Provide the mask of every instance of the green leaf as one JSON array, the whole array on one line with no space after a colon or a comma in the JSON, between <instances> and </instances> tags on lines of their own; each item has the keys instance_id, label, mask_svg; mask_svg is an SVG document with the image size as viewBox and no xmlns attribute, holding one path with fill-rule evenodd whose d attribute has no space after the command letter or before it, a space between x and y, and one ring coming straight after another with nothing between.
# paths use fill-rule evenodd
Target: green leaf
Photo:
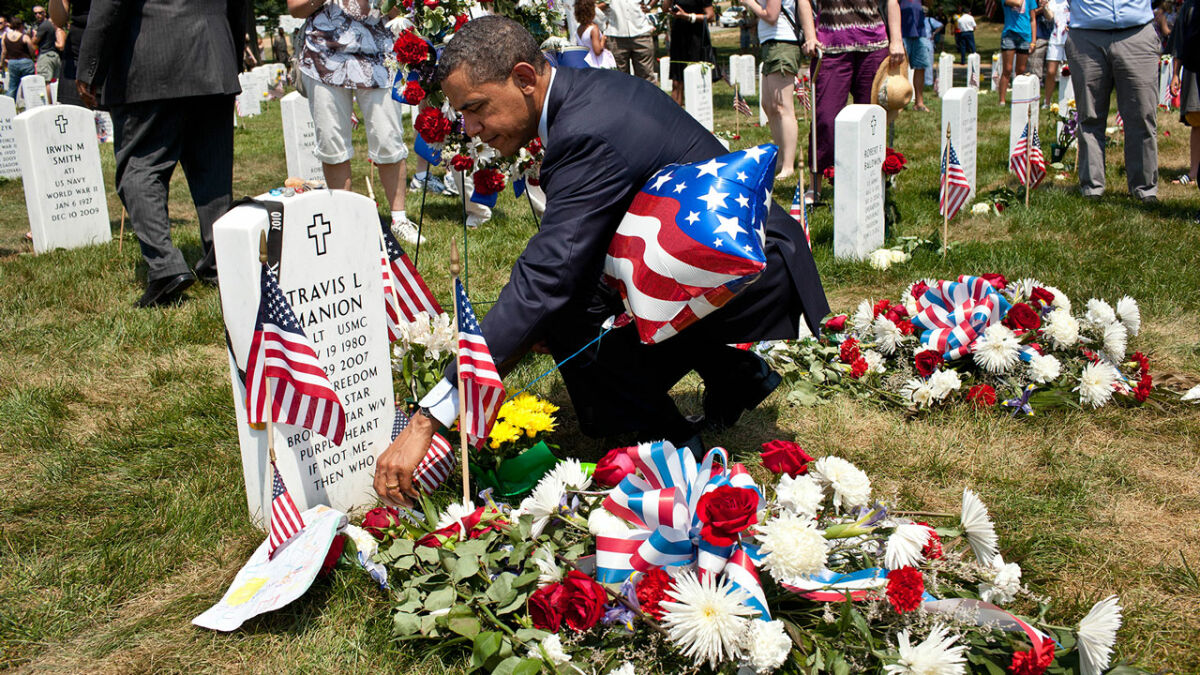
<instances>
[{"instance_id":1,"label":"green leaf","mask_svg":"<svg viewBox=\"0 0 1200 675\"><path fill-rule=\"evenodd\" d=\"M512 656L498 663L491 673L494 675L513 675L517 666L524 660L516 656Z\"/></svg>"},{"instance_id":2,"label":"green leaf","mask_svg":"<svg viewBox=\"0 0 1200 675\"><path fill-rule=\"evenodd\" d=\"M424 606L426 610L431 612L451 607L456 599L456 593L453 587L443 587L434 591L426 598Z\"/></svg>"},{"instance_id":3,"label":"green leaf","mask_svg":"<svg viewBox=\"0 0 1200 675\"><path fill-rule=\"evenodd\" d=\"M453 563L453 568L451 571L451 578L455 583L473 576L479 572L480 568L478 558L474 556L463 556Z\"/></svg>"},{"instance_id":4,"label":"green leaf","mask_svg":"<svg viewBox=\"0 0 1200 675\"><path fill-rule=\"evenodd\" d=\"M414 551L414 541L407 539L397 539L388 547L387 552L389 556L398 557L408 555L412 555Z\"/></svg>"},{"instance_id":5,"label":"green leaf","mask_svg":"<svg viewBox=\"0 0 1200 675\"><path fill-rule=\"evenodd\" d=\"M502 637L500 633L496 631L489 631L478 634L475 639L473 644L472 657L472 668L483 668L491 657L499 652L502 642Z\"/></svg>"},{"instance_id":6,"label":"green leaf","mask_svg":"<svg viewBox=\"0 0 1200 675\"><path fill-rule=\"evenodd\" d=\"M421 624L420 619L416 614L406 612L397 612L393 618L393 635L400 636L407 636L419 633Z\"/></svg>"},{"instance_id":7,"label":"green leaf","mask_svg":"<svg viewBox=\"0 0 1200 675\"><path fill-rule=\"evenodd\" d=\"M438 552L440 549L426 546L416 547L415 552L416 558L422 562L428 564L436 564L439 559Z\"/></svg>"},{"instance_id":8,"label":"green leaf","mask_svg":"<svg viewBox=\"0 0 1200 675\"><path fill-rule=\"evenodd\" d=\"M526 643L539 642L550 635L548 632L534 628L521 628L516 631L516 638L521 641Z\"/></svg>"},{"instance_id":9,"label":"green leaf","mask_svg":"<svg viewBox=\"0 0 1200 675\"><path fill-rule=\"evenodd\" d=\"M513 587L513 582L517 577L509 572L503 572L495 578L486 593L487 599L496 604L503 605L511 602L516 593Z\"/></svg>"},{"instance_id":10,"label":"green leaf","mask_svg":"<svg viewBox=\"0 0 1200 675\"><path fill-rule=\"evenodd\" d=\"M496 615L503 615L520 609L526 606L529 594L520 592L514 594L512 601L496 610Z\"/></svg>"},{"instance_id":11,"label":"green leaf","mask_svg":"<svg viewBox=\"0 0 1200 675\"><path fill-rule=\"evenodd\" d=\"M531 570L517 577L513 582L513 586L517 588L521 588L529 585L537 581L540 573L536 570Z\"/></svg>"},{"instance_id":12,"label":"green leaf","mask_svg":"<svg viewBox=\"0 0 1200 675\"><path fill-rule=\"evenodd\" d=\"M411 555L406 555L395 559L391 564L392 567L399 570L410 570L416 565L416 557Z\"/></svg>"},{"instance_id":13,"label":"green leaf","mask_svg":"<svg viewBox=\"0 0 1200 675\"><path fill-rule=\"evenodd\" d=\"M474 614L470 607L464 604L456 604L446 616L446 625L448 629L455 633L472 639L480 633L481 629L481 624L478 618Z\"/></svg>"},{"instance_id":14,"label":"green leaf","mask_svg":"<svg viewBox=\"0 0 1200 675\"><path fill-rule=\"evenodd\" d=\"M436 617L428 614L421 617L421 634L430 637L438 637L437 624L437 620L441 617Z\"/></svg>"},{"instance_id":15,"label":"green leaf","mask_svg":"<svg viewBox=\"0 0 1200 675\"><path fill-rule=\"evenodd\" d=\"M849 666L840 653L834 653L829 657L828 668L835 675L849 675L850 671Z\"/></svg>"},{"instance_id":16,"label":"green leaf","mask_svg":"<svg viewBox=\"0 0 1200 675\"><path fill-rule=\"evenodd\" d=\"M519 664L512 671L513 675L535 675L541 672L542 668L542 660L527 658L521 660Z\"/></svg>"}]
</instances>

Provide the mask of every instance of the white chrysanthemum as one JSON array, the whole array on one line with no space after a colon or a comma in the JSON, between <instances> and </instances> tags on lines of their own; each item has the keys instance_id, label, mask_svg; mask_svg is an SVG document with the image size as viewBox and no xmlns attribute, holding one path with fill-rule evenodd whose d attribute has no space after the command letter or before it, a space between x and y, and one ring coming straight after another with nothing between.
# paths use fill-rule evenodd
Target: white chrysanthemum
<instances>
[{"instance_id":1,"label":"white chrysanthemum","mask_svg":"<svg viewBox=\"0 0 1200 675\"><path fill-rule=\"evenodd\" d=\"M1103 332L1103 350L1106 356L1111 360L1115 362L1120 362L1124 357L1126 352L1128 335L1126 327L1121 322L1113 322L1104 327Z\"/></svg>"},{"instance_id":2,"label":"white chrysanthemum","mask_svg":"<svg viewBox=\"0 0 1200 675\"><path fill-rule=\"evenodd\" d=\"M1009 372L1019 360L1020 350L1020 342L1011 329L1001 324L997 323L987 327L983 336L976 340L972 348L975 363L990 373L1001 374Z\"/></svg>"},{"instance_id":3,"label":"white chrysanthemum","mask_svg":"<svg viewBox=\"0 0 1200 675\"><path fill-rule=\"evenodd\" d=\"M916 566L925 559L922 551L929 539L930 531L927 527L914 523L902 523L896 527L892 534L888 537L885 553L885 566L889 569L898 569L908 566Z\"/></svg>"},{"instance_id":4,"label":"white chrysanthemum","mask_svg":"<svg viewBox=\"0 0 1200 675\"><path fill-rule=\"evenodd\" d=\"M466 503L451 503L441 515L436 525L437 529L443 529L461 521L464 518L471 514L476 510L474 506Z\"/></svg>"},{"instance_id":5,"label":"white chrysanthemum","mask_svg":"<svg viewBox=\"0 0 1200 675\"><path fill-rule=\"evenodd\" d=\"M1196 401L1200 401L1200 385L1193 387L1183 394L1180 400L1186 402Z\"/></svg>"},{"instance_id":6,"label":"white chrysanthemum","mask_svg":"<svg viewBox=\"0 0 1200 675\"><path fill-rule=\"evenodd\" d=\"M885 316L881 315L876 318L872 328L877 347L880 352L886 355L894 354L904 339L904 335L896 324Z\"/></svg>"},{"instance_id":7,"label":"white chrysanthemum","mask_svg":"<svg viewBox=\"0 0 1200 675\"><path fill-rule=\"evenodd\" d=\"M903 396L918 408L922 408L929 407L934 400L933 388L925 380L913 378L907 381L902 387L900 393Z\"/></svg>"},{"instance_id":8,"label":"white chrysanthemum","mask_svg":"<svg viewBox=\"0 0 1200 675\"><path fill-rule=\"evenodd\" d=\"M1070 347L1078 341L1080 327L1078 322L1070 313L1069 309L1057 308L1048 313L1043 325L1043 333L1049 337L1054 347L1060 349Z\"/></svg>"},{"instance_id":9,"label":"white chrysanthemum","mask_svg":"<svg viewBox=\"0 0 1200 675\"><path fill-rule=\"evenodd\" d=\"M622 536L630 530L629 524L623 519L602 508L594 508L588 516L587 522L589 532L594 536Z\"/></svg>"},{"instance_id":10,"label":"white chrysanthemum","mask_svg":"<svg viewBox=\"0 0 1200 675\"><path fill-rule=\"evenodd\" d=\"M1045 285L1041 287L1053 294L1054 298L1052 306L1057 309L1064 309L1069 312L1072 308L1070 300L1068 296L1056 287Z\"/></svg>"},{"instance_id":11,"label":"white chrysanthemum","mask_svg":"<svg viewBox=\"0 0 1200 675\"><path fill-rule=\"evenodd\" d=\"M991 209L991 205L985 202L977 202L971 206L971 213L975 215L985 215L989 213Z\"/></svg>"},{"instance_id":12,"label":"white chrysanthemum","mask_svg":"<svg viewBox=\"0 0 1200 675\"><path fill-rule=\"evenodd\" d=\"M1115 594L1096 603L1078 625L1077 642L1080 651L1082 675L1098 675L1108 667L1117 632L1122 623L1122 609Z\"/></svg>"},{"instance_id":13,"label":"white chrysanthemum","mask_svg":"<svg viewBox=\"0 0 1200 675\"><path fill-rule=\"evenodd\" d=\"M761 545L759 550L764 556L763 565L777 581L785 581L796 577L812 575L820 571L826 564L827 543L821 531L817 529L811 518L785 511L758 527L758 539Z\"/></svg>"},{"instance_id":14,"label":"white chrysanthemum","mask_svg":"<svg viewBox=\"0 0 1200 675\"><path fill-rule=\"evenodd\" d=\"M637 675L637 672L633 664L629 662L624 662L620 667L609 672L608 675Z\"/></svg>"},{"instance_id":15,"label":"white chrysanthemum","mask_svg":"<svg viewBox=\"0 0 1200 675\"><path fill-rule=\"evenodd\" d=\"M1029 302L1033 289L1044 286L1039 280L1032 278L1024 278L1014 281L1010 281L1005 290L1013 297L1015 302Z\"/></svg>"},{"instance_id":16,"label":"white chrysanthemum","mask_svg":"<svg viewBox=\"0 0 1200 675\"><path fill-rule=\"evenodd\" d=\"M565 664L570 662L570 657L565 651L559 637L555 634L551 634L538 643L530 646L528 653L529 658L544 660L556 666Z\"/></svg>"},{"instance_id":17,"label":"white chrysanthemum","mask_svg":"<svg viewBox=\"0 0 1200 675\"><path fill-rule=\"evenodd\" d=\"M1126 328L1130 336L1136 336L1140 330L1141 320L1140 309L1136 300L1129 296L1124 296L1117 302L1116 309L1116 313L1120 321Z\"/></svg>"},{"instance_id":18,"label":"white chrysanthemum","mask_svg":"<svg viewBox=\"0 0 1200 675\"><path fill-rule=\"evenodd\" d=\"M871 486L870 481L866 474L851 463L841 458L831 456L817 459L810 468L810 472L817 481L833 488L833 505L840 510L843 506L848 509L867 505L870 497Z\"/></svg>"},{"instance_id":19,"label":"white chrysanthemum","mask_svg":"<svg viewBox=\"0 0 1200 675\"><path fill-rule=\"evenodd\" d=\"M862 356L868 365L868 373L882 374L886 372L886 367L884 363L884 356L875 350L867 350L862 352Z\"/></svg>"},{"instance_id":20,"label":"white chrysanthemum","mask_svg":"<svg viewBox=\"0 0 1200 675\"><path fill-rule=\"evenodd\" d=\"M824 495L822 488L813 477L807 474L794 477L784 474L780 478L776 486L776 500L781 506L795 514L815 519L820 508Z\"/></svg>"},{"instance_id":21,"label":"white chrysanthemum","mask_svg":"<svg viewBox=\"0 0 1200 675\"><path fill-rule=\"evenodd\" d=\"M1079 385L1073 390L1080 392L1080 403L1097 408L1103 406L1112 398L1114 390L1113 386L1117 380L1119 374L1115 367L1108 363L1102 361L1097 363L1088 363L1084 368L1080 376Z\"/></svg>"},{"instance_id":22,"label":"white chrysanthemum","mask_svg":"<svg viewBox=\"0 0 1200 675\"><path fill-rule=\"evenodd\" d=\"M858 306L852 318L852 324L858 330L863 331L870 327L875 317L872 301L868 300L862 300Z\"/></svg>"},{"instance_id":23,"label":"white chrysanthemum","mask_svg":"<svg viewBox=\"0 0 1200 675\"><path fill-rule=\"evenodd\" d=\"M965 489L963 494L960 520L965 535L980 565L988 566L998 554L998 538L986 507L976 494L971 489Z\"/></svg>"},{"instance_id":24,"label":"white chrysanthemum","mask_svg":"<svg viewBox=\"0 0 1200 675\"><path fill-rule=\"evenodd\" d=\"M546 475L555 478L562 482L567 489L579 491L588 489L591 485L592 481L590 474L583 469L581 462L577 459L572 458L560 462Z\"/></svg>"},{"instance_id":25,"label":"white chrysanthemum","mask_svg":"<svg viewBox=\"0 0 1200 675\"><path fill-rule=\"evenodd\" d=\"M564 575L563 571L557 564L552 553L548 549L540 548L535 551L531 557L532 561L539 570L538 585L540 587L561 581Z\"/></svg>"},{"instance_id":26,"label":"white chrysanthemum","mask_svg":"<svg viewBox=\"0 0 1200 675\"><path fill-rule=\"evenodd\" d=\"M869 254L869 262L872 267L879 270L887 270L892 265L893 261L892 255L893 251L885 248L881 248L873 251Z\"/></svg>"},{"instance_id":27,"label":"white chrysanthemum","mask_svg":"<svg viewBox=\"0 0 1200 675\"><path fill-rule=\"evenodd\" d=\"M665 592L675 600L661 601L660 606L664 611L662 624L667 630L669 639L680 647L684 655L692 657L697 665L706 661L714 670L722 660L741 658L741 642L751 617L758 613L745 604L748 594L723 577L718 581L717 575L708 575L701 580L690 569L675 576L673 586Z\"/></svg>"},{"instance_id":28,"label":"white chrysanthemum","mask_svg":"<svg viewBox=\"0 0 1200 675\"><path fill-rule=\"evenodd\" d=\"M782 621L774 620L772 621L752 621L743 639L742 649L744 656L740 664L745 668L751 669L758 675L765 675L772 672L786 662L794 644L787 634Z\"/></svg>"},{"instance_id":29,"label":"white chrysanthemum","mask_svg":"<svg viewBox=\"0 0 1200 675\"><path fill-rule=\"evenodd\" d=\"M910 317L916 315L918 310L917 301L912 292L915 286L919 283L923 283L929 288L935 288L938 282L937 280L925 278L909 284L902 295L907 312Z\"/></svg>"},{"instance_id":30,"label":"white chrysanthemum","mask_svg":"<svg viewBox=\"0 0 1200 675\"><path fill-rule=\"evenodd\" d=\"M897 663L885 665L885 674L890 675L962 675L965 671L965 660L963 653L966 649L966 645L955 645L956 637L948 635L948 630L943 624L934 624L928 637L919 644L911 644L907 628L897 634L899 657Z\"/></svg>"},{"instance_id":31,"label":"white chrysanthemum","mask_svg":"<svg viewBox=\"0 0 1200 675\"><path fill-rule=\"evenodd\" d=\"M929 386L935 399L939 400L943 400L953 392L961 388L962 382L957 372L952 369L941 369L933 374L928 381Z\"/></svg>"},{"instance_id":32,"label":"white chrysanthemum","mask_svg":"<svg viewBox=\"0 0 1200 675\"><path fill-rule=\"evenodd\" d=\"M1030 374L1033 381L1037 383L1048 383L1057 379L1061 373L1061 364L1057 358L1051 355L1042 355L1034 354L1029 362Z\"/></svg>"},{"instance_id":33,"label":"white chrysanthemum","mask_svg":"<svg viewBox=\"0 0 1200 675\"><path fill-rule=\"evenodd\" d=\"M999 605L1006 604L1013 600L1020 589L1021 569L1017 563L1005 563L1002 557L998 555L991 561L994 574L990 583L985 582L980 585L980 597L983 601Z\"/></svg>"},{"instance_id":34,"label":"white chrysanthemum","mask_svg":"<svg viewBox=\"0 0 1200 675\"><path fill-rule=\"evenodd\" d=\"M1102 328L1116 321L1116 316L1112 307L1102 299L1093 298L1088 300L1085 320L1094 327Z\"/></svg>"},{"instance_id":35,"label":"white chrysanthemum","mask_svg":"<svg viewBox=\"0 0 1200 675\"><path fill-rule=\"evenodd\" d=\"M547 474L537 485L530 494L521 503L518 510L518 515L528 514L534 516L531 533L534 538L540 536L554 514L559 511L566 489L561 480Z\"/></svg>"}]
</instances>

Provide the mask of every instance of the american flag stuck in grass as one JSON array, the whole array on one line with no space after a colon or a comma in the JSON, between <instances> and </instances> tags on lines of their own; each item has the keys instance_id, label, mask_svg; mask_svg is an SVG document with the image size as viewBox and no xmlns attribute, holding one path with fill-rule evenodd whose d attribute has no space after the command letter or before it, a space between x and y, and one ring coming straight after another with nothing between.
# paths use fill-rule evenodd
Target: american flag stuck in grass
<instances>
[{"instance_id":1,"label":"american flag stuck in grass","mask_svg":"<svg viewBox=\"0 0 1200 675\"><path fill-rule=\"evenodd\" d=\"M966 202L970 193L970 185L951 142L947 138L947 150L942 163L941 181L939 203L939 213L949 218L953 218Z\"/></svg>"}]
</instances>

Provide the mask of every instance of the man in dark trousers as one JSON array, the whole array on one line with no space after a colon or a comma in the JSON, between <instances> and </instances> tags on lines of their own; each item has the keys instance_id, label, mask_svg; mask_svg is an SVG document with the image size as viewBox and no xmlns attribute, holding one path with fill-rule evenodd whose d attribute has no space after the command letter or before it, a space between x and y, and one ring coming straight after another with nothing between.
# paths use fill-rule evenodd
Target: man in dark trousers
<instances>
[{"instance_id":1,"label":"man in dark trousers","mask_svg":"<svg viewBox=\"0 0 1200 675\"><path fill-rule=\"evenodd\" d=\"M482 331L502 376L533 348L546 349L559 363L600 334L604 320L624 310L619 296L600 281L607 249L633 198L653 175L668 164L704 161L727 153L717 139L653 84L612 70L551 68L523 27L504 17L490 16L469 21L446 46L436 72L449 102L462 114L466 133L478 137L506 156L540 137L546 152L539 178L548 200L540 231L532 237L513 268L509 282L482 322ZM729 426L768 396L781 380L757 355L727 345L763 339L796 338L802 317L814 333L829 309L802 227L773 202L767 218L767 265L761 277L724 306L660 344L642 345L633 324L613 330L560 369L583 433L593 436L633 433L645 440L664 438L696 448L700 430ZM405 504L413 497L412 472L428 449L437 422L449 425L458 414L454 366L420 403L420 413L377 460L374 487L386 503ZM669 395L670 388L692 369L705 381L704 420L684 419Z\"/></svg>"},{"instance_id":2,"label":"man in dark trousers","mask_svg":"<svg viewBox=\"0 0 1200 675\"><path fill-rule=\"evenodd\" d=\"M196 279L180 251L171 241L167 191L176 163L182 164L197 212L203 249L194 269L203 281L216 284L217 272L212 243L212 224L230 208L232 187L234 96L241 91L237 79L245 32L245 0L146 0L136 3L117 0L93 0L79 57L76 87L88 106L103 105L111 111L114 127L117 189L138 237L147 266L146 290L137 303L138 308L173 304Z\"/></svg>"}]
</instances>

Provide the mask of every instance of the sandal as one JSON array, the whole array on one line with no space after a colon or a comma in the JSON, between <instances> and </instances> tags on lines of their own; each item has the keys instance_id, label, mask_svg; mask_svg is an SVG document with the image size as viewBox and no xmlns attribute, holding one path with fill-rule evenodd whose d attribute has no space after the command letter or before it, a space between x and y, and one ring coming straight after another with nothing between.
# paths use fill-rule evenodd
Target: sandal
<instances>
[{"instance_id":1,"label":"sandal","mask_svg":"<svg viewBox=\"0 0 1200 675\"><path fill-rule=\"evenodd\" d=\"M1194 182L1188 174L1184 174L1177 179L1172 181L1173 184L1186 185L1190 184Z\"/></svg>"},{"instance_id":2,"label":"sandal","mask_svg":"<svg viewBox=\"0 0 1200 675\"><path fill-rule=\"evenodd\" d=\"M812 206L815 202L814 192L810 189L805 191L803 199L806 206Z\"/></svg>"}]
</instances>

